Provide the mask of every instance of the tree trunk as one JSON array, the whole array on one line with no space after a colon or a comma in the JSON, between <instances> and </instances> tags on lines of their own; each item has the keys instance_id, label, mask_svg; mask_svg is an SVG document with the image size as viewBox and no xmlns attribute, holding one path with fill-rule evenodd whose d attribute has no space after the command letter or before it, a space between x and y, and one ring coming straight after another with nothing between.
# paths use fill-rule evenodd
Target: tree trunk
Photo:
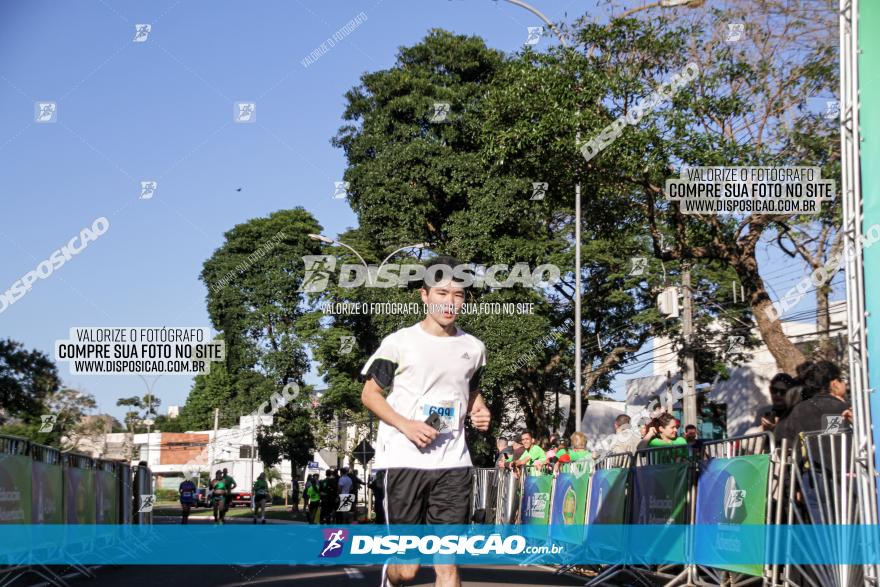
<instances>
[{"instance_id":1,"label":"tree trunk","mask_svg":"<svg viewBox=\"0 0 880 587\"><path fill-rule=\"evenodd\" d=\"M773 306L762 279L758 271L757 261L753 254L738 260L733 263L736 271L749 295L750 306L763 342L775 360L779 369L793 376L796 376L796 367L806 360L803 354L783 332L781 319L770 319L773 315Z\"/></svg>"},{"instance_id":2,"label":"tree trunk","mask_svg":"<svg viewBox=\"0 0 880 587\"><path fill-rule=\"evenodd\" d=\"M835 360L835 355L834 347L831 340L830 329L830 314L829 299L830 287L824 286L815 289L817 312L817 337L818 343L817 354L827 360Z\"/></svg>"}]
</instances>

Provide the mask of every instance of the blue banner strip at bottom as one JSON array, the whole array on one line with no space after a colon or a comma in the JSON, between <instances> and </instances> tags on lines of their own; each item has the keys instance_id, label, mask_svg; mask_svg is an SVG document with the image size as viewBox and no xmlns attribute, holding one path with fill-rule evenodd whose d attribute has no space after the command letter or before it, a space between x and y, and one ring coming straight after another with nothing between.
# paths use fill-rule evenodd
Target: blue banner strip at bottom
<instances>
[{"instance_id":1,"label":"blue banner strip at bottom","mask_svg":"<svg viewBox=\"0 0 880 587\"><path fill-rule=\"evenodd\" d=\"M185 525L123 526L99 525L0 525L0 564L223 565L227 564L330 565L382 564L393 558L427 564L438 563L516 565L526 562L537 564L672 564L696 563L707 566L753 564L880 564L880 526L646 525L589 525L566 535L586 536L583 542L574 543L550 539L553 528L547 525L545 537L524 536L518 526L402 526L356 525L325 526L309 525L220 525Z\"/></svg>"}]
</instances>

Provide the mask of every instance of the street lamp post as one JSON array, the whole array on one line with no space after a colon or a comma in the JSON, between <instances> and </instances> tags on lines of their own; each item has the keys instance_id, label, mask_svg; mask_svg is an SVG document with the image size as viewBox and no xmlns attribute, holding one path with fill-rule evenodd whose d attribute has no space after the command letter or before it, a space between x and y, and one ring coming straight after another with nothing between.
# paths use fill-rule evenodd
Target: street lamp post
<instances>
[{"instance_id":1,"label":"street lamp post","mask_svg":"<svg viewBox=\"0 0 880 587\"><path fill-rule=\"evenodd\" d=\"M153 418L154 413L152 403L154 394L153 393L153 388L161 375L155 378L152 383L148 383L146 379L141 375L139 375L147 387L147 417L144 421L147 427L146 458L144 459L149 467L150 442L151 438L151 427L155 422Z\"/></svg>"},{"instance_id":2,"label":"street lamp post","mask_svg":"<svg viewBox=\"0 0 880 587\"><path fill-rule=\"evenodd\" d=\"M364 266L367 271L367 277L369 282L372 283L369 271L369 267L361 255L352 247L342 242L331 239L323 235L317 234L308 234L310 239L326 243L327 244L337 244L346 248L355 254Z\"/></svg>"},{"instance_id":3,"label":"street lamp post","mask_svg":"<svg viewBox=\"0 0 880 587\"><path fill-rule=\"evenodd\" d=\"M361 255L352 247L340 241L335 240L320 234L308 234L310 239L328 244L338 244L348 249L356 255L366 269L368 282L372 285L373 282L368 265ZM382 268L389 259L399 252L411 248L423 249L430 245L426 243L419 243L417 244L404 246L397 249L388 255L379 266L377 270Z\"/></svg>"}]
</instances>

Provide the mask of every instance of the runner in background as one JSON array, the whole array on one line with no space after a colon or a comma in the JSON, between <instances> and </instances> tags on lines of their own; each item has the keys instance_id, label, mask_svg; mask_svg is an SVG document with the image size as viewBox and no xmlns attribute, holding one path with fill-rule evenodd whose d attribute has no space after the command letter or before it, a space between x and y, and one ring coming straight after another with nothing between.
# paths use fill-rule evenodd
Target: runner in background
<instances>
[{"instance_id":1,"label":"runner in background","mask_svg":"<svg viewBox=\"0 0 880 587\"><path fill-rule=\"evenodd\" d=\"M191 509L196 503L196 496L197 488L191 479L185 479L179 486L179 496L182 512L181 524L187 524Z\"/></svg>"},{"instance_id":2,"label":"runner in background","mask_svg":"<svg viewBox=\"0 0 880 587\"><path fill-rule=\"evenodd\" d=\"M224 524L226 511L225 506L225 502L228 496L228 492L224 480L223 472L218 470L215 475L215 479L211 482L211 492L213 503L213 515L215 525Z\"/></svg>"},{"instance_id":3,"label":"runner in background","mask_svg":"<svg viewBox=\"0 0 880 587\"><path fill-rule=\"evenodd\" d=\"M237 484L233 478L233 477L228 474L228 471L225 467L222 471L223 475L223 480L225 485L226 491L226 497L224 502L225 506L224 511L224 517L229 508L234 497L233 495L233 491L237 486Z\"/></svg>"},{"instance_id":4,"label":"runner in background","mask_svg":"<svg viewBox=\"0 0 880 587\"><path fill-rule=\"evenodd\" d=\"M261 518L261 523L266 524L265 515L266 505L269 498L269 488L264 471L258 477L253 486L252 491L254 507L254 514L253 523L256 524L258 516Z\"/></svg>"}]
</instances>

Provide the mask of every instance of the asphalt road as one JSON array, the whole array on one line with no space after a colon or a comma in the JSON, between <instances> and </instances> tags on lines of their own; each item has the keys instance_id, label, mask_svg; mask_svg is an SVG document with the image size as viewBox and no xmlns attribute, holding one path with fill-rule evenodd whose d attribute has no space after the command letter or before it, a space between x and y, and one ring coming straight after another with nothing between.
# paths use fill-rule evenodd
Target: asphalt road
<instances>
[{"instance_id":1,"label":"asphalt road","mask_svg":"<svg viewBox=\"0 0 880 587\"><path fill-rule=\"evenodd\" d=\"M379 586L381 566L355 566L341 567L319 566L230 566L145 566L103 567L95 570L96 577L91 579L81 578L67 579L71 587L170 587L174 586L215 587L247 586L252 587L271 587L283 585L299 586L344 587ZM561 587L583 585L585 581L566 576L555 576L552 571L537 567L499 566L468 566L462 568L462 584L469 587L530 586ZM409 583L407 587L430 586L434 584L434 577L431 568L423 568L414 582ZM28 582L15 582L16 586L38 584L36 580Z\"/></svg>"}]
</instances>

